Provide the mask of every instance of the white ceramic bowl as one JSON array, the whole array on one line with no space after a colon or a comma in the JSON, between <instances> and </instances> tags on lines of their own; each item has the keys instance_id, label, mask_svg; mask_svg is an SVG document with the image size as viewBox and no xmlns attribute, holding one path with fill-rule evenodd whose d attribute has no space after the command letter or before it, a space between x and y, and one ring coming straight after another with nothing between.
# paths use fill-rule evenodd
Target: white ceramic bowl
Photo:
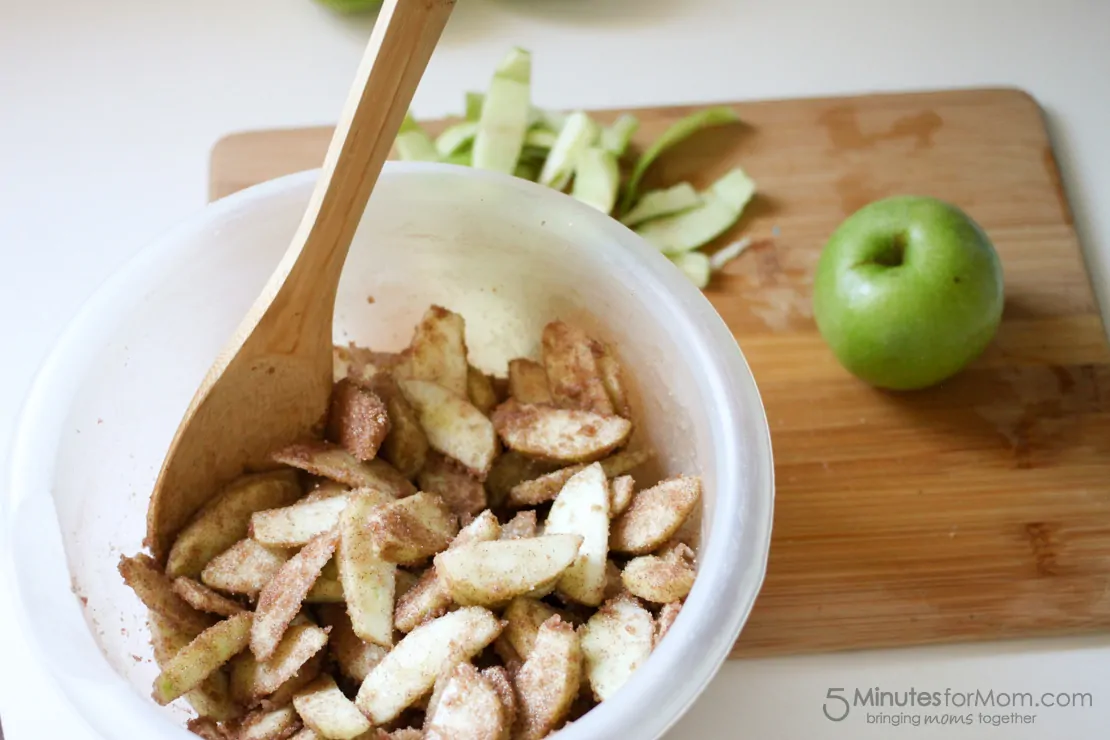
<instances>
[{"instance_id":1,"label":"white ceramic bowl","mask_svg":"<svg viewBox=\"0 0 1110 740\"><path fill-rule=\"evenodd\" d=\"M431 302L464 314L475 365L503 373L509 357L535 353L542 325L556 316L579 323L614 345L638 387L633 389L640 440L660 453L662 472L701 473L706 488L697 583L666 640L619 694L560 734L561 740L617 738L657 739L691 704L723 662L753 605L765 571L774 498L768 426L754 380L731 334L709 303L668 261L619 223L563 195L518 179L450 166L390 163L381 177L348 259L337 302L336 337L388 350L404 346L418 317ZM22 626L69 700L104 739L188 738L178 710L158 708L148 697L155 668L151 661L144 611L115 572L119 555L140 550L148 495L169 441L195 388L283 253L307 202L316 174L308 171L267 183L215 203L141 254L84 307L43 367L24 408L10 460L11 495L5 512L6 540Z\"/></svg>"}]
</instances>

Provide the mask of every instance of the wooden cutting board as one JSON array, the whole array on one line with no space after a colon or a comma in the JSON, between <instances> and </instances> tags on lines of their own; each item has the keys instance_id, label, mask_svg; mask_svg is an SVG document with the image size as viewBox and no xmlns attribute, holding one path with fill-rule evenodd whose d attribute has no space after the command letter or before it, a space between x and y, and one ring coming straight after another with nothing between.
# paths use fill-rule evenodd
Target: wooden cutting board
<instances>
[{"instance_id":1,"label":"wooden cutting board","mask_svg":"<svg viewBox=\"0 0 1110 740\"><path fill-rule=\"evenodd\" d=\"M721 243L749 233L758 243L713 280L707 294L740 341L766 402L776 461L777 504L768 578L734 655L747 656L1074 633L1110 627L1110 355L1041 113L1035 101L1020 91L997 89L736 104L745 124L708 131L679 146L652 169L648 186L688 179L701 186L740 163L759 184L760 194L736 228ZM956 378L932 390L900 395L872 389L842 371L816 332L810 309L811 276L823 242L842 219L874 198L907 193L937 196L962 206L988 231L1003 259L1007 297L1002 330L984 357ZM239 133L219 141L212 155L211 194L214 199L264 180L321 164L329 128ZM634 110L643 123L636 142L649 142L689 108ZM605 121L619 111L597 113Z\"/></svg>"}]
</instances>

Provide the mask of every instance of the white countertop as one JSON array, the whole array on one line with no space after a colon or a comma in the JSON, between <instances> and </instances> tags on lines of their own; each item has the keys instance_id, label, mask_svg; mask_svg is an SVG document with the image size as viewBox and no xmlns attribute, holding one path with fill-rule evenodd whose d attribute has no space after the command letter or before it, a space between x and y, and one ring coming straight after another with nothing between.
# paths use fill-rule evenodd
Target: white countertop
<instances>
[{"instance_id":1,"label":"white countertop","mask_svg":"<svg viewBox=\"0 0 1110 740\"><path fill-rule=\"evenodd\" d=\"M306 0L0 0L0 308L7 351L0 367L0 449L7 449L15 413L39 362L61 329L95 287L156 234L204 204L208 150L221 135L239 129L324 123L335 119L363 46L370 22L341 20ZM1110 4L1100 0L761 0L462 0L413 105L418 115L431 116L460 109L462 90L484 86L496 60L513 43L534 51L538 102L553 107L591 107L766 98L959 86L1012 85L1029 90L1045 108L1090 265L1106 311L1110 270ZM848 654L728 663L702 699L668 737L677 738L960 738L1105 738L1110 717L1110 641L1107 637ZM835 723L821 713L829 688L890 690L1090 692L1094 707L1032 710L1033 724L926 727L869 725L861 708ZM95 738L52 687L14 631L6 598L0 598L0 719L8 740ZM828 711L837 717L842 705L831 700Z\"/></svg>"}]
</instances>

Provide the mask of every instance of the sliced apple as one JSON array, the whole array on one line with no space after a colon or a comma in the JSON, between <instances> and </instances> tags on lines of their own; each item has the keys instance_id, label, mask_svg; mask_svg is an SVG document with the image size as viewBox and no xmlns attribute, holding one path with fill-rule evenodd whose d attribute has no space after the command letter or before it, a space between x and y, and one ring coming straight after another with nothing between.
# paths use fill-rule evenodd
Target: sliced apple
<instances>
[{"instance_id":1,"label":"sliced apple","mask_svg":"<svg viewBox=\"0 0 1110 740\"><path fill-rule=\"evenodd\" d=\"M259 700L259 706L264 709L269 710L286 706L290 704L294 695L320 675L325 664L327 650L321 650L314 655L300 667L294 675L283 683L271 694ZM235 660L240 660L249 655L249 651L238 656Z\"/></svg>"},{"instance_id":2,"label":"sliced apple","mask_svg":"<svg viewBox=\"0 0 1110 740\"><path fill-rule=\"evenodd\" d=\"M250 636L250 646L255 658L264 662L272 657L290 623L300 610L303 601L325 565L331 558L336 549L338 534L333 531L319 536L281 566L277 574L260 592Z\"/></svg>"},{"instance_id":3,"label":"sliced apple","mask_svg":"<svg viewBox=\"0 0 1110 740\"><path fill-rule=\"evenodd\" d=\"M409 363L408 370L412 379L427 381L438 384L465 400L468 396L468 373L467 350L465 340L465 323L461 315L438 306L431 306L415 330L408 354Z\"/></svg>"},{"instance_id":4,"label":"sliced apple","mask_svg":"<svg viewBox=\"0 0 1110 740\"><path fill-rule=\"evenodd\" d=\"M352 490L350 486L332 480L319 478L308 493L300 499L298 503L310 503L337 496L341 496Z\"/></svg>"},{"instance_id":5,"label":"sliced apple","mask_svg":"<svg viewBox=\"0 0 1110 740\"><path fill-rule=\"evenodd\" d=\"M647 555L634 558L628 562L622 573L622 582L631 594L650 602L661 604L681 601L687 596L693 585L696 575L693 550L680 543L661 556Z\"/></svg>"},{"instance_id":6,"label":"sliced apple","mask_svg":"<svg viewBox=\"0 0 1110 740\"><path fill-rule=\"evenodd\" d=\"M205 740L227 740L227 736L217 721L204 715L200 715L187 721L186 728L190 733Z\"/></svg>"},{"instance_id":7,"label":"sliced apple","mask_svg":"<svg viewBox=\"0 0 1110 740\"><path fill-rule=\"evenodd\" d=\"M600 464L594 463L570 478L557 496L547 517L544 530L546 534L565 534L580 535L583 541L574 561L557 583L557 592L565 598L589 606L599 605L602 601L605 589L610 521L608 481Z\"/></svg>"},{"instance_id":8,"label":"sliced apple","mask_svg":"<svg viewBox=\"0 0 1110 740\"><path fill-rule=\"evenodd\" d=\"M404 380L399 383L405 396L415 409L431 448L457 461L477 476L483 478L489 470L497 451L497 441L491 421L469 402L457 396L447 389L432 382L417 380Z\"/></svg>"},{"instance_id":9,"label":"sliced apple","mask_svg":"<svg viewBox=\"0 0 1110 740\"><path fill-rule=\"evenodd\" d=\"M356 700L357 707L376 724L381 725L392 721L406 708L413 704L432 687L439 673L453 664L469 660L493 641L502 630L502 623L488 610L477 607L468 607L454 611L416 628L400 641L384 659L373 668L360 687Z\"/></svg>"},{"instance_id":10,"label":"sliced apple","mask_svg":"<svg viewBox=\"0 0 1110 740\"><path fill-rule=\"evenodd\" d=\"M622 450L602 460L601 465L607 477L612 478L626 474L645 462L652 458L652 453L646 450Z\"/></svg>"},{"instance_id":11,"label":"sliced apple","mask_svg":"<svg viewBox=\"0 0 1110 740\"><path fill-rule=\"evenodd\" d=\"M483 414L488 415L497 404L498 400L493 384L489 376L470 365L467 376L467 396L470 403L480 410Z\"/></svg>"},{"instance_id":12,"label":"sliced apple","mask_svg":"<svg viewBox=\"0 0 1110 740\"><path fill-rule=\"evenodd\" d=\"M197 635L215 623L215 619L190 605L176 593L171 582L150 556L140 553L133 557L122 556L117 569L124 580L148 609L161 615L185 632Z\"/></svg>"},{"instance_id":13,"label":"sliced apple","mask_svg":"<svg viewBox=\"0 0 1110 740\"><path fill-rule=\"evenodd\" d=\"M511 399L497 407L492 417L495 429L507 446L521 453L557 462L589 462L601 458L626 441L631 431L631 422L621 417L600 415L589 411L556 408L551 406L520 404Z\"/></svg>"},{"instance_id":14,"label":"sliced apple","mask_svg":"<svg viewBox=\"0 0 1110 740\"><path fill-rule=\"evenodd\" d=\"M445 614L452 603L452 598L433 566L425 571L413 587L398 598L394 616L395 628L403 632L410 632L419 625ZM495 516L487 510L462 529L451 544L451 548L463 547L469 543L497 540L501 533L501 528Z\"/></svg>"},{"instance_id":15,"label":"sliced apple","mask_svg":"<svg viewBox=\"0 0 1110 740\"><path fill-rule=\"evenodd\" d=\"M507 505L515 507L534 506L553 500L569 479L585 468L585 465L571 465L522 481L512 487L507 498ZM607 477L621 476L650 459L651 454L643 450L622 450L601 460L601 465Z\"/></svg>"},{"instance_id":16,"label":"sliced apple","mask_svg":"<svg viewBox=\"0 0 1110 740\"><path fill-rule=\"evenodd\" d=\"M294 708L305 725L324 738L339 740L351 740L371 730L370 722L342 692L330 676L325 675L318 678L296 695L293 699Z\"/></svg>"},{"instance_id":17,"label":"sliced apple","mask_svg":"<svg viewBox=\"0 0 1110 740\"><path fill-rule=\"evenodd\" d=\"M382 559L377 552L371 532L366 526L366 522L376 508L390 501L389 497L380 492L368 491L353 496L350 503L341 516L339 526L340 538L336 560L354 632L362 639L386 647L392 645L393 630L392 617L394 609L396 566Z\"/></svg>"},{"instance_id":18,"label":"sliced apple","mask_svg":"<svg viewBox=\"0 0 1110 740\"><path fill-rule=\"evenodd\" d=\"M516 736L522 740L540 740L558 727L566 717L580 689L583 655L578 636L572 626L557 615L549 618L539 629L532 651L515 678L516 693L519 701Z\"/></svg>"},{"instance_id":19,"label":"sliced apple","mask_svg":"<svg viewBox=\"0 0 1110 740\"><path fill-rule=\"evenodd\" d=\"M516 655L526 660L530 655L541 625L557 613L554 609L538 599L523 597L513 599L503 613L506 625L503 635L512 647Z\"/></svg>"},{"instance_id":20,"label":"sliced apple","mask_svg":"<svg viewBox=\"0 0 1110 740\"><path fill-rule=\"evenodd\" d=\"M517 702L514 689L508 671L502 666L492 666L481 671L482 677L486 679L497 694L502 707L506 725L505 729L496 740L510 740L512 730L516 722L517 710Z\"/></svg>"},{"instance_id":21,"label":"sliced apple","mask_svg":"<svg viewBox=\"0 0 1110 740\"><path fill-rule=\"evenodd\" d=\"M538 529L537 515L534 510L517 512L512 519L502 526L501 531L500 538L505 540L527 538L536 536Z\"/></svg>"},{"instance_id":22,"label":"sliced apple","mask_svg":"<svg viewBox=\"0 0 1110 740\"><path fill-rule=\"evenodd\" d=\"M520 358L509 361L508 372L509 395L522 404L549 404L554 402L549 388L547 375L543 365L530 359Z\"/></svg>"},{"instance_id":23,"label":"sliced apple","mask_svg":"<svg viewBox=\"0 0 1110 740\"><path fill-rule=\"evenodd\" d=\"M595 697L599 701L605 701L618 691L650 655L653 647L654 621L651 615L634 597L621 596L606 602L588 621L583 629L581 638L587 676Z\"/></svg>"},{"instance_id":24,"label":"sliced apple","mask_svg":"<svg viewBox=\"0 0 1110 740\"><path fill-rule=\"evenodd\" d=\"M394 624L396 629L406 634L421 624L441 616L446 613L452 602L451 596L439 579L434 566L427 569L413 588L397 599L397 603L394 615Z\"/></svg>"},{"instance_id":25,"label":"sliced apple","mask_svg":"<svg viewBox=\"0 0 1110 740\"><path fill-rule=\"evenodd\" d=\"M345 602L344 594L334 557L324 568L307 595L305 601L311 604L325 604Z\"/></svg>"},{"instance_id":26,"label":"sliced apple","mask_svg":"<svg viewBox=\"0 0 1110 740\"><path fill-rule=\"evenodd\" d=\"M663 544L678 530L700 501L701 485L699 477L679 476L664 481L649 489L641 491L634 496L627 510L612 523L610 545L614 551L633 554L646 554Z\"/></svg>"},{"instance_id":27,"label":"sliced apple","mask_svg":"<svg viewBox=\"0 0 1110 740\"><path fill-rule=\"evenodd\" d=\"M201 575L201 582L210 588L229 593L245 595L253 599L258 596L263 587L273 579L283 565L292 555L291 551L275 548L268 548L252 539L244 539L232 545L229 549L213 558L205 567Z\"/></svg>"},{"instance_id":28,"label":"sliced apple","mask_svg":"<svg viewBox=\"0 0 1110 740\"><path fill-rule=\"evenodd\" d=\"M165 705L197 687L210 675L248 646L250 639L253 614L244 612L217 623L203 631L170 659L154 682L153 698L158 704Z\"/></svg>"},{"instance_id":29,"label":"sliced apple","mask_svg":"<svg viewBox=\"0 0 1110 740\"><path fill-rule=\"evenodd\" d=\"M610 416L616 413L602 380L592 347L594 343L582 330L559 320L548 323L542 334L543 361L549 387L554 403L563 408L587 411L603 416Z\"/></svg>"},{"instance_id":30,"label":"sliced apple","mask_svg":"<svg viewBox=\"0 0 1110 740\"><path fill-rule=\"evenodd\" d=\"M660 610L656 620L655 632L653 642L653 646L658 646L659 642L663 639L676 620L681 610L681 604L677 602L665 604Z\"/></svg>"},{"instance_id":31,"label":"sliced apple","mask_svg":"<svg viewBox=\"0 0 1110 740\"><path fill-rule=\"evenodd\" d=\"M424 740L500 740L509 728L505 708L497 691L485 677L469 663L460 663L441 679L443 686L433 711L430 705L424 728Z\"/></svg>"},{"instance_id":32,"label":"sliced apple","mask_svg":"<svg viewBox=\"0 0 1110 740\"><path fill-rule=\"evenodd\" d=\"M243 711L240 705L231 699L228 674L223 670L219 669L210 674L195 688L185 693L184 698L190 704L200 717L221 721L233 719L241 715ZM160 669L164 669L171 659L175 656L195 638L197 634L184 631L171 621L154 611L148 611L147 623L151 634L151 642L156 663Z\"/></svg>"},{"instance_id":33,"label":"sliced apple","mask_svg":"<svg viewBox=\"0 0 1110 740\"><path fill-rule=\"evenodd\" d=\"M412 478L423 468L429 448L428 440L421 426L415 410L402 393L393 376L387 373L383 373L376 376L371 387L378 396L386 403L391 425L390 431L383 442L380 452L382 457L388 461L406 478Z\"/></svg>"},{"instance_id":34,"label":"sliced apple","mask_svg":"<svg viewBox=\"0 0 1110 740\"><path fill-rule=\"evenodd\" d=\"M495 515L487 509L462 528L451 544L451 548L461 547L471 543L497 540L501 537L502 529Z\"/></svg>"},{"instance_id":35,"label":"sliced apple","mask_svg":"<svg viewBox=\"0 0 1110 740\"><path fill-rule=\"evenodd\" d=\"M389 431L390 423L387 407L381 398L365 387L346 378L333 385L327 420L327 437L358 459L365 461L373 459Z\"/></svg>"},{"instance_id":36,"label":"sliced apple","mask_svg":"<svg viewBox=\"0 0 1110 740\"><path fill-rule=\"evenodd\" d=\"M455 601L464 605L493 605L506 603L517 596L534 595L539 597L548 593L575 558L583 539L579 535L559 534L519 539L475 543L445 551L436 556L435 563L437 572Z\"/></svg>"},{"instance_id":37,"label":"sliced apple","mask_svg":"<svg viewBox=\"0 0 1110 740\"><path fill-rule=\"evenodd\" d=\"M565 484L577 473L584 469L586 465L573 465L552 471L529 480L522 481L511 489L505 503L511 507L536 506L554 499Z\"/></svg>"},{"instance_id":38,"label":"sliced apple","mask_svg":"<svg viewBox=\"0 0 1110 740\"><path fill-rule=\"evenodd\" d=\"M361 682L375 665L388 653L388 649L364 641L354 633L351 622L343 604L328 604L320 607L318 611L322 624L330 629L328 644L330 653L340 671L350 679Z\"/></svg>"},{"instance_id":39,"label":"sliced apple","mask_svg":"<svg viewBox=\"0 0 1110 740\"><path fill-rule=\"evenodd\" d=\"M486 508L487 502L486 492L483 483L438 453L433 453L428 456L425 466L418 475L417 480L420 490L441 496L457 517L468 517L477 514Z\"/></svg>"},{"instance_id":40,"label":"sliced apple","mask_svg":"<svg viewBox=\"0 0 1110 740\"><path fill-rule=\"evenodd\" d=\"M458 533L457 519L441 498L434 494L421 492L403 499L387 502L370 510L363 521L363 526L369 531L378 555L384 560L401 565L414 565L444 550Z\"/></svg>"},{"instance_id":41,"label":"sliced apple","mask_svg":"<svg viewBox=\"0 0 1110 740\"><path fill-rule=\"evenodd\" d=\"M249 715L237 726L234 736L234 740L282 740L291 736L302 726L300 720L292 705L272 710L260 710Z\"/></svg>"},{"instance_id":42,"label":"sliced apple","mask_svg":"<svg viewBox=\"0 0 1110 740\"><path fill-rule=\"evenodd\" d=\"M263 662L257 661L252 654L246 653L233 660L231 679L232 694L237 700L248 705L263 697L273 693L295 676L306 663L324 648L329 639L328 632L313 624L297 624L289 626L270 658Z\"/></svg>"},{"instance_id":43,"label":"sliced apple","mask_svg":"<svg viewBox=\"0 0 1110 740\"><path fill-rule=\"evenodd\" d=\"M513 487L558 468L558 464L537 460L515 451L509 450L497 456L485 481L488 505L496 508L505 503Z\"/></svg>"},{"instance_id":44,"label":"sliced apple","mask_svg":"<svg viewBox=\"0 0 1110 740\"><path fill-rule=\"evenodd\" d=\"M610 483L610 516L615 518L623 514L631 503L633 496L635 483L633 478L627 475L623 475L613 479Z\"/></svg>"},{"instance_id":45,"label":"sliced apple","mask_svg":"<svg viewBox=\"0 0 1110 740\"><path fill-rule=\"evenodd\" d=\"M326 442L306 442L290 445L273 453L272 460L357 488L373 488L398 498L415 493L415 487L396 469L383 460L376 459L365 462L358 459L342 448Z\"/></svg>"},{"instance_id":46,"label":"sliced apple","mask_svg":"<svg viewBox=\"0 0 1110 740\"><path fill-rule=\"evenodd\" d=\"M349 501L349 496L345 493L310 502L298 503L285 507L256 512L251 518L250 532L251 538L264 545L272 547L301 547L316 537L334 528L337 524L341 513Z\"/></svg>"},{"instance_id":47,"label":"sliced apple","mask_svg":"<svg viewBox=\"0 0 1110 740\"><path fill-rule=\"evenodd\" d=\"M195 609L203 612L221 615L227 617L244 611L243 607L238 603L219 594L201 583L185 577L177 577L172 584L174 592Z\"/></svg>"},{"instance_id":48,"label":"sliced apple","mask_svg":"<svg viewBox=\"0 0 1110 740\"><path fill-rule=\"evenodd\" d=\"M592 342L591 349L594 355L601 381L616 413L624 418L630 418L631 411L621 367L610 347L600 342Z\"/></svg>"},{"instance_id":49,"label":"sliced apple","mask_svg":"<svg viewBox=\"0 0 1110 740\"><path fill-rule=\"evenodd\" d=\"M179 576L196 578L212 558L247 536L248 527L252 514L257 511L284 506L293 503L302 493L294 471L278 471L241 477L226 487L196 514L190 523L181 531L170 550L166 565L166 573L172 578Z\"/></svg>"}]
</instances>

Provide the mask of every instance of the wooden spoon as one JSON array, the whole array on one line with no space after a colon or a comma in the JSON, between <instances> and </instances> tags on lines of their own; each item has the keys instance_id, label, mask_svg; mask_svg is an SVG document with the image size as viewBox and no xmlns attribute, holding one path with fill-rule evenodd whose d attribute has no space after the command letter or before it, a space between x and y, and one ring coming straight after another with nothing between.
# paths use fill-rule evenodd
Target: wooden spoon
<instances>
[{"instance_id":1,"label":"wooden spoon","mask_svg":"<svg viewBox=\"0 0 1110 740\"><path fill-rule=\"evenodd\" d=\"M353 236L425 68L456 0L385 0L305 214L287 252L227 346L210 369L181 421L157 479L148 511L146 544L161 563L173 539L194 513L216 493L221 485L249 469L271 467L267 456L278 447L319 431L326 412L333 379L332 323L338 283Z\"/></svg>"}]
</instances>

